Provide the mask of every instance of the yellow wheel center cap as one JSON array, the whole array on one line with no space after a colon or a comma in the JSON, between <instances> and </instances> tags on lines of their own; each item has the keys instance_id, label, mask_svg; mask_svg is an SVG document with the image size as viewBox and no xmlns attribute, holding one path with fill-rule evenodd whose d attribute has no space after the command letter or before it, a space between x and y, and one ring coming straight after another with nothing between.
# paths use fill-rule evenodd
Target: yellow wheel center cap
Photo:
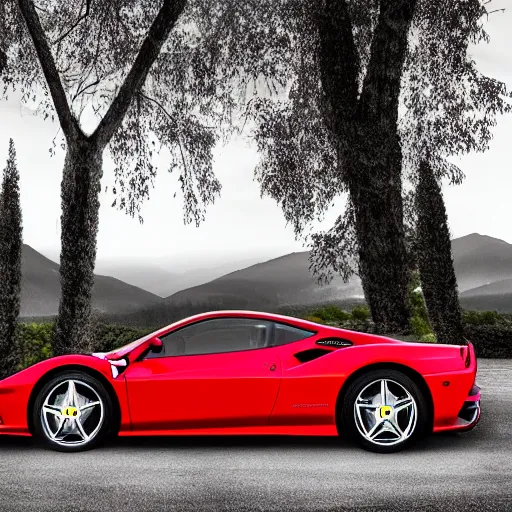
<instances>
[{"instance_id":1,"label":"yellow wheel center cap","mask_svg":"<svg viewBox=\"0 0 512 512\"><path fill-rule=\"evenodd\" d=\"M391 406L385 405L387 406L381 406L380 409L380 417L383 418L389 417L391 414L393 409Z\"/></svg>"},{"instance_id":2,"label":"yellow wheel center cap","mask_svg":"<svg viewBox=\"0 0 512 512\"><path fill-rule=\"evenodd\" d=\"M65 417L72 418L76 418L79 414L79 412L77 408L73 407L66 407L61 411L61 415Z\"/></svg>"}]
</instances>

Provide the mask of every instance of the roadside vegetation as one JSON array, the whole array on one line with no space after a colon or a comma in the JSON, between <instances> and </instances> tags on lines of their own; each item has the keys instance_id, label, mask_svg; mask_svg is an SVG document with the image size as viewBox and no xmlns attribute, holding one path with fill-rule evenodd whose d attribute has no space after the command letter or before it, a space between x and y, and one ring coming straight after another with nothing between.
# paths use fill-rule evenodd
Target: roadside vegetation
<instances>
[{"instance_id":1,"label":"roadside vegetation","mask_svg":"<svg viewBox=\"0 0 512 512\"><path fill-rule=\"evenodd\" d=\"M464 336L473 343L478 357L483 358L512 358L512 315L505 315L492 311L463 311ZM54 322L39 323L18 323L14 344L18 362L16 371L20 370L52 356L52 338L54 331ZM334 326L357 331L371 333L375 332L375 326L371 319L367 305L358 305L349 310L345 310L338 306L332 305L297 311L293 315L316 323ZM87 352L107 352L137 339L151 332L154 328L136 328L127 326L97 322L93 326L93 341L88 348ZM403 340L427 342L436 342L435 336L426 330L422 313L418 313L411 320L412 327L409 335L389 333L388 336Z\"/></svg>"}]
</instances>

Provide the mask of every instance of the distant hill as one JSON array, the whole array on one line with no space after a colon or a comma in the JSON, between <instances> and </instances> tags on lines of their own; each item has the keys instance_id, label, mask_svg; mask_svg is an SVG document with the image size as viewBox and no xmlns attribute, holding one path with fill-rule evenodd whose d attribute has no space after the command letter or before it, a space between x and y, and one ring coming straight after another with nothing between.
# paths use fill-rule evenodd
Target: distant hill
<instances>
[{"instance_id":1,"label":"distant hill","mask_svg":"<svg viewBox=\"0 0 512 512\"><path fill-rule=\"evenodd\" d=\"M452 242L455 269L460 293L489 284L493 282L505 280L512 277L512 245L502 240L474 233L457 239ZM512 287L508 290L512 292Z\"/></svg>"},{"instance_id":2,"label":"distant hill","mask_svg":"<svg viewBox=\"0 0 512 512\"><path fill-rule=\"evenodd\" d=\"M182 290L183 290L205 284L232 272L248 267L260 261L260 258L254 258L231 262L221 265L217 265L210 267L206 266L188 271L177 275L172 283L168 283L168 293L161 296L166 297L172 295Z\"/></svg>"},{"instance_id":3,"label":"distant hill","mask_svg":"<svg viewBox=\"0 0 512 512\"><path fill-rule=\"evenodd\" d=\"M36 251L28 245L23 245L22 254L22 277L21 308L20 317L50 316L57 314L60 297L60 288L59 265ZM101 312L108 312L114 314L133 311L153 306L162 301L160 297L111 277L96 275L93 291L93 307Z\"/></svg>"},{"instance_id":4,"label":"distant hill","mask_svg":"<svg viewBox=\"0 0 512 512\"><path fill-rule=\"evenodd\" d=\"M364 298L360 281L356 276L346 283L337 275L328 286L319 286L309 271L309 253L303 250L242 268L243 262L227 264L223 267L206 268L172 277L172 282L160 282L160 290L169 289L173 290L160 308L182 308L185 304L196 307L206 303L213 306L217 304L237 308L269 308L326 303ZM497 303L500 310L512 311L512 303L506 295L512 292L512 245L500 239L474 233L452 240L452 249L462 304L473 304L478 309L492 308ZM150 290L150 283L145 286L143 280L135 282L128 274L122 279ZM115 277L122 277L118 271Z\"/></svg>"},{"instance_id":5,"label":"distant hill","mask_svg":"<svg viewBox=\"0 0 512 512\"><path fill-rule=\"evenodd\" d=\"M327 286L319 286L309 271L309 251L294 253L253 265L247 268L230 273L203 285L180 291L165 299L170 305L188 302L195 303L200 302L209 297L221 297L239 300L241 304L245 302L245 307L258 307L318 303L364 295L358 278L354 278L347 284L338 276Z\"/></svg>"},{"instance_id":6,"label":"distant hill","mask_svg":"<svg viewBox=\"0 0 512 512\"><path fill-rule=\"evenodd\" d=\"M496 311L500 313L512 313L512 293L506 293L504 294L488 295L464 297L460 297L460 303L462 308L467 310L488 311Z\"/></svg>"},{"instance_id":7,"label":"distant hill","mask_svg":"<svg viewBox=\"0 0 512 512\"><path fill-rule=\"evenodd\" d=\"M211 304L222 303L231 308L274 309L363 299L363 292L359 278L353 277L347 284L338 276L327 286L319 286L309 271L309 251L293 253L261 263L227 274L208 283L181 291L166 298L165 301L169 308L182 308L187 304L191 307L197 308L207 302ZM496 309L503 312L512 312L512 245L502 240L474 233L451 241L462 306L468 309ZM160 310L166 306L159 306Z\"/></svg>"},{"instance_id":8,"label":"distant hill","mask_svg":"<svg viewBox=\"0 0 512 512\"><path fill-rule=\"evenodd\" d=\"M473 288L472 288L461 293L460 296L462 298L477 297L476 296L482 297L494 295L503 295L508 293L512 293L512 278L508 278Z\"/></svg>"},{"instance_id":9,"label":"distant hill","mask_svg":"<svg viewBox=\"0 0 512 512\"><path fill-rule=\"evenodd\" d=\"M149 265L145 263L132 263L124 261L106 260L99 260L96 265L97 273L114 277L132 285L142 288L161 297L166 297L183 290L207 283L226 274L249 266L261 260L255 258L231 262L222 265L199 268L180 273L172 272L165 268L161 261L156 265Z\"/></svg>"},{"instance_id":10,"label":"distant hill","mask_svg":"<svg viewBox=\"0 0 512 512\"><path fill-rule=\"evenodd\" d=\"M114 260L100 261L96 262L96 272L99 274L113 277L129 284L145 290L160 297L164 297L175 291L174 284L181 276L158 266L151 266L144 263L118 262Z\"/></svg>"},{"instance_id":11,"label":"distant hill","mask_svg":"<svg viewBox=\"0 0 512 512\"><path fill-rule=\"evenodd\" d=\"M309 253L305 251L293 253L238 269L244 262L230 263L222 267L206 268L177 276L161 268L141 267L135 272L133 267L114 266L111 270L117 277L124 276L130 281L155 290L158 285L161 293L164 289L179 290L163 299L142 289L112 277L96 276L93 294L93 306L102 311L110 318L143 325L146 320L153 326L198 312L217 309L249 309L277 311L330 303L356 303L364 299L360 281L356 276L346 283L338 276L327 286L319 286L309 271ZM501 312L512 312L512 245L502 240L474 233L451 241L462 306L467 309L495 309ZM28 246L24 246L23 259L22 314L37 316L56 314L60 292L58 265L35 251ZM205 282L212 275L217 277Z\"/></svg>"}]
</instances>

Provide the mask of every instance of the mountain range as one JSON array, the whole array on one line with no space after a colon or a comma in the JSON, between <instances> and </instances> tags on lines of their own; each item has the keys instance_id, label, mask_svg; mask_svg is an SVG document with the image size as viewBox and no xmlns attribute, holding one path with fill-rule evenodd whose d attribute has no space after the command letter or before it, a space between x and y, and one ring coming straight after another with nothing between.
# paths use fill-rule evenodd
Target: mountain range
<instances>
[{"instance_id":1,"label":"mountain range","mask_svg":"<svg viewBox=\"0 0 512 512\"><path fill-rule=\"evenodd\" d=\"M111 276L130 284L144 289L161 297L167 297L179 291L209 282L231 272L245 268L259 262L261 259L244 259L210 267L206 266L179 273L170 271L161 264L148 265L143 262L136 263L124 262L113 260L99 260L96 264L96 270L103 275Z\"/></svg>"},{"instance_id":2,"label":"mountain range","mask_svg":"<svg viewBox=\"0 0 512 512\"><path fill-rule=\"evenodd\" d=\"M58 307L60 296L60 286L59 265L44 256L29 246L24 244L22 252L21 317L48 316L55 315L58 311ZM152 293L109 276L95 275L95 281L93 289L93 306L99 313L122 314L153 306L159 303L162 299Z\"/></svg>"},{"instance_id":3,"label":"mountain range","mask_svg":"<svg viewBox=\"0 0 512 512\"><path fill-rule=\"evenodd\" d=\"M157 323L178 314L219 308L258 309L274 310L289 306L303 306L342 301L360 301L364 298L360 280L355 276L347 284L337 275L328 286L319 286L309 271L309 252L297 252L242 268L245 262L232 262L220 267L204 268L182 274L175 274L162 268L145 265L113 265L100 267L101 272L117 276L96 275L93 293L93 308L107 316L127 319L136 314L150 317ZM501 312L512 312L512 245L502 240L474 233L451 241L462 306L468 309L495 309ZM60 294L59 265L25 244L23 250L21 316L26 317L56 315ZM167 290L171 292L166 298L161 297Z\"/></svg>"}]
</instances>

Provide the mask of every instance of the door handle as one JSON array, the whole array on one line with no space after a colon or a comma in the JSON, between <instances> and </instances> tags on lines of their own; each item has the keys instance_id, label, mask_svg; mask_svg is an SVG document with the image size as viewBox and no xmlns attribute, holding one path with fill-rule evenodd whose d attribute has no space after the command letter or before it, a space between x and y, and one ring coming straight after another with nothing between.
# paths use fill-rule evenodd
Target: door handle
<instances>
[{"instance_id":1,"label":"door handle","mask_svg":"<svg viewBox=\"0 0 512 512\"><path fill-rule=\"evenodd\" d=\"M276 365L273 363L265 363L265 367L269 368L270 371L275 371L276 369Z\"/></svg>"}]
</instances>

